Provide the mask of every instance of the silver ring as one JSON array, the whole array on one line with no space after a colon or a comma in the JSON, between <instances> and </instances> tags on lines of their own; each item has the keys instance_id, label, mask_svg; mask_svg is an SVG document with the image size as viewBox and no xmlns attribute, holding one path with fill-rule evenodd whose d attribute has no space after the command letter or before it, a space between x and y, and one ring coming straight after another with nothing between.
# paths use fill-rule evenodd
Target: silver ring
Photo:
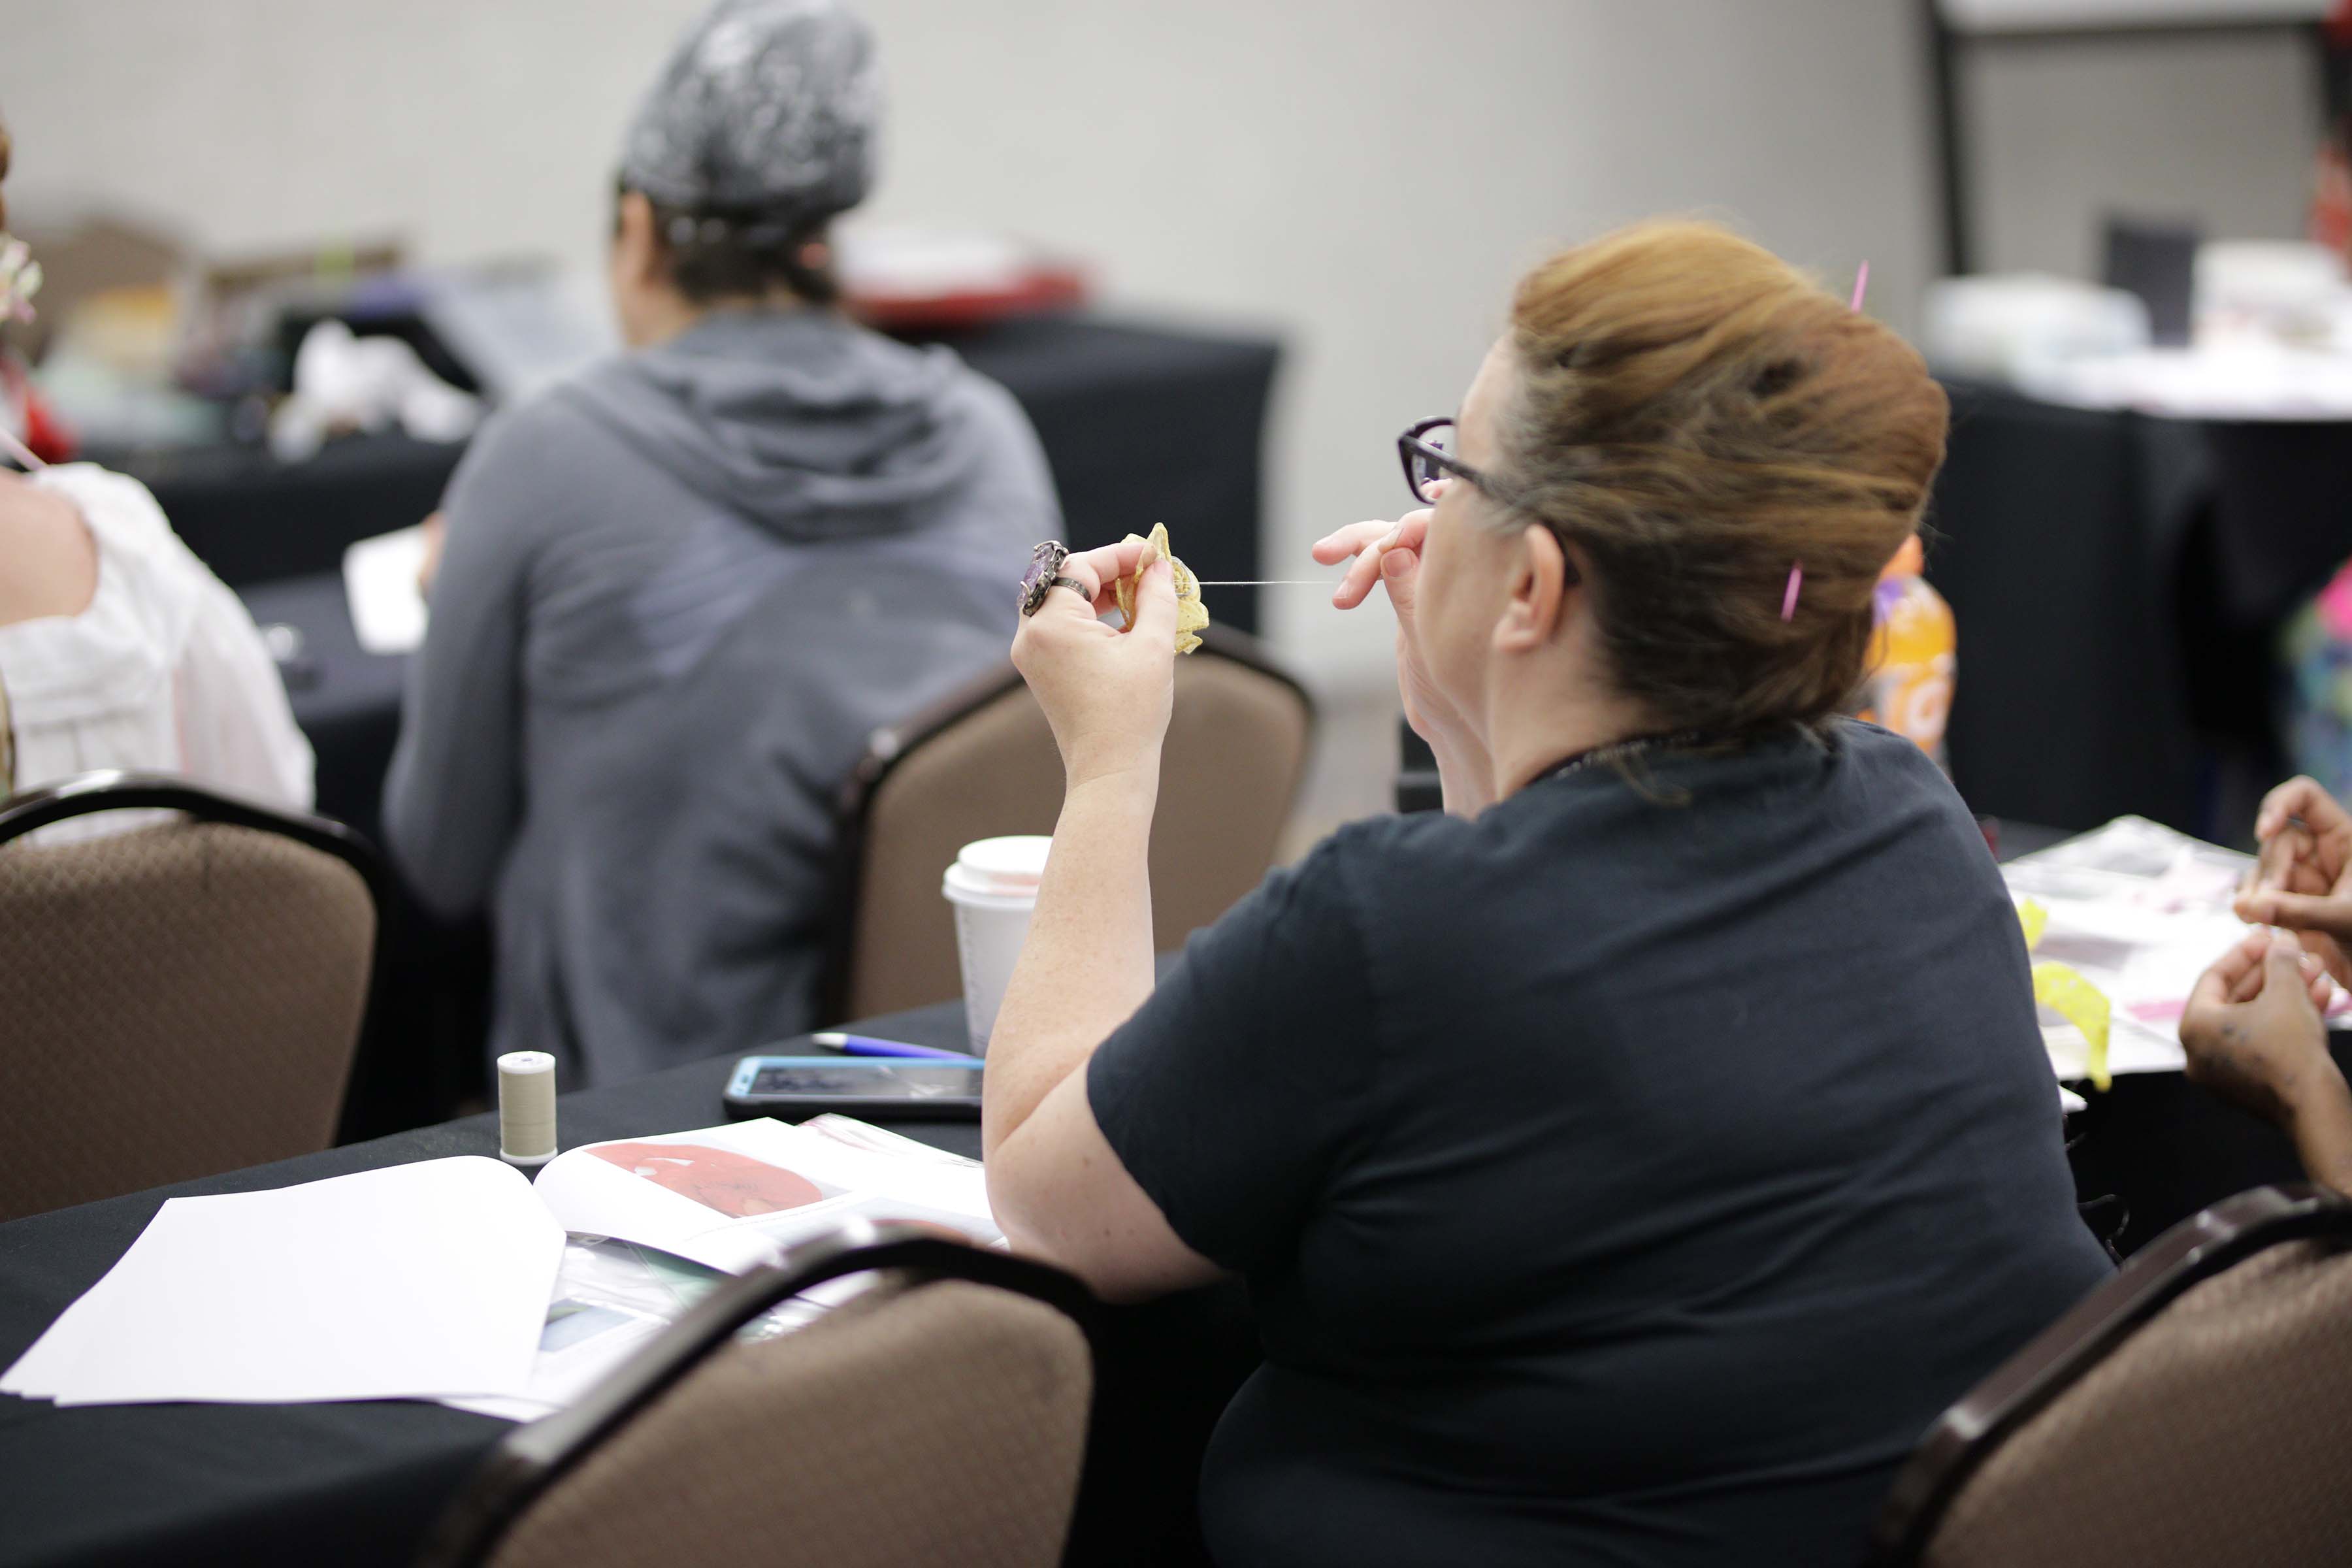
<instances>
[{"instance_id":1,"label":"silver ring","mask_svg":"<svg viewBox=\"0 0 2352 1568\"><path fill-rule=\"evenodd\" d=\"M1017 603L1022 616L1034 616L1053 586L1069 583L1069 579L1058 575L1060 568L1070 553L1066 546L1056 541L1047 541L1037 545L1033 552L1030 564L1020 584Z\"/></svg>"}]
</instances>

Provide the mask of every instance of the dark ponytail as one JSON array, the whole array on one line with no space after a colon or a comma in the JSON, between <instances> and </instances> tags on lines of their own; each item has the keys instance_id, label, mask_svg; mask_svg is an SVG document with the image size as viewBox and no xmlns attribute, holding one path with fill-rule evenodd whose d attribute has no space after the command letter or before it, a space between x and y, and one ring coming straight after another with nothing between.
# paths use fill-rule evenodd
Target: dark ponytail
<instances>
[{"instance_id":1,"label":"dark ponytail","mask_svg":"<svg viewBox=\"0 0 2352 1568\"><path fill-rule=\"evenodd\" d=\"M809 304L830 305L839 300L840 289L826 234L829 218L787 220L757 210L674 207L649 198L655 238L666 259L671 283L690 303L707 305L728 300L765 297L781 286Z\"/></svg>"}]
</instances>

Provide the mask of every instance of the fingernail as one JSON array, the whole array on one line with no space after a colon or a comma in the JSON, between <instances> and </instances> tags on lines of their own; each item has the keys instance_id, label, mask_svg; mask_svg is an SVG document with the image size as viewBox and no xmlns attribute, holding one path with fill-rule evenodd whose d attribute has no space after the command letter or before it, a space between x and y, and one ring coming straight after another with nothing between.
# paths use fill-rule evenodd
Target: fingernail
<instances>
[{"instance_id":1,"label":"fingernail","mask_svg":"<svg viewBox=\"0 0 2352 1568\"><path fill-rule=\"evenodd\" d=\"M1412 563L1406 552L1392 551L1383 555L1381 562L1381 571L1385 576L1395 578L1401 577L1410 572Z\"/></svg>"},{"instance_id":2,"label":"fingernail","mask_svg":"<svg viewBox=\"0 0 2352 1568\"><path fill-rule=\"evenodd\" d=\"M1374 546L1376 550L1385 552L1394 548L1401 537L1402 531L1401 527L1391 531L1381 539Z\"/></svg>"}]
</instances>

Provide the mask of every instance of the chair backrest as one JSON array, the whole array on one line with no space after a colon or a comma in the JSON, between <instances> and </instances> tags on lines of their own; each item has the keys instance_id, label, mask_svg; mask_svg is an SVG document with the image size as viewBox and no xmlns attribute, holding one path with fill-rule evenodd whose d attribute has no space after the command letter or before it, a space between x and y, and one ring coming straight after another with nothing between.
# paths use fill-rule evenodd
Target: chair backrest
<instances>
[{"instance_id":1,"label":"chair backrest","mask_svg":"<svg viewBox=\"0 0 2352 1568\"><path fill-rule=\"evenodd\" d=\"M85 775L0 804L0 1220L323 1149L331 1144L369 992L377 930L373 853L340 824L276 813L163 777L106 773ZM113 809L172 810L186 816L107 837L55 845L18 841L48 824Z\"/></svg>"},{"instance_id":2,"label":"chair backrest","mask_svg":"<svg viewBox=\"0 0 2352 1568\"><path fill-rule=\"evenodd\" d=\"M941 894L941 878L963 845L984 837L1052 833L1064 794L1060 757L1042 711L1009 662L903 724L877 732L844 795L835 942L823 1009L827 1019L864 1017L955 998L962 989L951 913ZM1260 881L1273 862L1305 771L1315 716L1308 694L1247 636L1213 626L1196 653L1180 659L1150 859L1156 943L1164 950L1215 919Z\"/></svg>"},{"instance_id":3,"label":"chair backrest","mask_svg":"<svg viewBox=\"0 0 2352 1568\"><path fill-rule=\"evenodd\" d=\"M944 1563L1045 1567L1059 1561L1076 1494L1093 1386L1085 1329L1092 1300L1071 1278L1041 1265L937 1238L909 1226L857 1222L714 1294L570 1410L509 1434L444 1518L423 1560L436 1568L603 1568L667 1562L717 1568L784 1563L850 1568ZM736 1331L771 1308L829 1279L887 1269L866 1292L799 1330L746 1342Z\"/></svg>"},{"instance_id":4,"label":"chair backrest","mask_svg":"<svg viewBox=\"0 0 2352 1568\"><path fill-rule=\"evenodd\" d=\"M2303 1563L2342 1560L2352 1549L2352 1204L2314 1187L2256 1188L2170 1229L1937 1421L1901 1473L1874 1536L1874 1563L1950 1568L2179 1568L2224 1563Z\"/></svg>"}]
</instances>

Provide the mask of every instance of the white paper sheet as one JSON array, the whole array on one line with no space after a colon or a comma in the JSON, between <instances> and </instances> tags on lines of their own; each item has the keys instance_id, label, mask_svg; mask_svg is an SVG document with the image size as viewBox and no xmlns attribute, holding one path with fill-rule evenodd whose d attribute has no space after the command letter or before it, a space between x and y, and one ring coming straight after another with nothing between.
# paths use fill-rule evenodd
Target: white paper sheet
<instances>
[{"instance_id":1,"label":"white paper sheet","mask_svg":"<svg viewBox=\"0 0 2352 1568\"><path fill-rule=\"evenodd\" d=\"M408 653L422 646L427 625L427 605L416 582L426 551L425 530L419 525L354 542L344 552L342 569L348 605L357 639L363 651L382 655Z\"/></svg>"},{"instance_id":2,"label":"white paper sheet","mask_svg":"<svg viewBox=\"0 0 2352 1568\"><path fill-rule=\"evenodd\" d=\"M854 1216L929 1224L990 1246L1003 1239L988 1210L984 1179L979 1163L927 1150L922 1160L888 1151L879 1129L868 1148L840 1137L762 1119L676 1134L590 1145L565 1152L542 1169L535 1186L551 1213L570 1231L632 1240L733 1274L775 1261L784 1248Z\"/></svg>"},{"instance_id":3,"label":"white paper sheet","mask_svg":"<svg viewBox=\"0 0 2352 1568\"><path fill-rule=\"evenodd\" d=\"M562 1233L520 1173L490 1159L465 1156L395 1166L268 1192L168 1200L113 1270L77 1301L0 1381L0 1390L73 1405L180 1401L289 1402L471 1394L522 1395L528 1389L563 1244Z\"/></svg>"}]
</instances>

